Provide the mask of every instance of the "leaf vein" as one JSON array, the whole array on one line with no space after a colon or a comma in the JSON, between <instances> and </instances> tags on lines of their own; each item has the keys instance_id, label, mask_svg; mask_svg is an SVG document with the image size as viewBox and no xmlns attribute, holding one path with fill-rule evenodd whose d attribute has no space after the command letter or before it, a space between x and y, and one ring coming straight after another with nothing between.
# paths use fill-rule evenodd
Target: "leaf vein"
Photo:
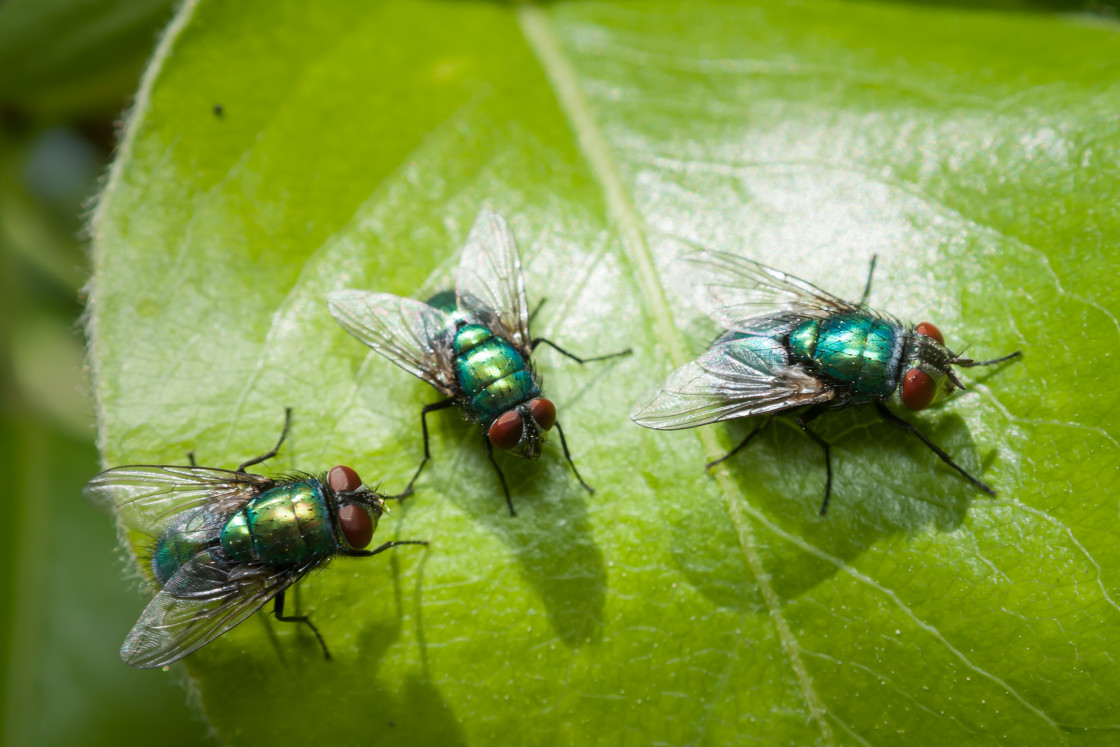
<instances>
[{"instance_id":1,"label":"leaf vein","mask_svg":"<svg viewBox=\"0 0 1120 747\"><path fill-rule=\"evenodd\" d=\"M532 4L517 8L518 21L529 45L554 88L558 101L576 136L579 146L603 192L609 213L617 223L624 250L639 276L639 282L654 314L660 338L668 347L670 358L676 367L688 361L684 343L674 323L670 307L647 243L641 218L632 203L616 167L607 142L596 121L570 61L550 26L544 11ZM826 744L836 744L822 701L800 656L798 643L783 615L781 600L772 585L759 555L749 520L743 513L744 500L726 470L719 470L716 476L723 498L736 529L744 556L756 579L785 654L795 675L811 715L816 722ZM714 459L720 452L719 444L710 429L698 429L697 433L709 457Z\"/></svg>"},{"instance_id":2,"label":"leaf vein","mask_svg":"<svg viewBox=\"0 0 1120 747\"><path fill-rule=\"evenodd\" d=\"M1061 726L1040 708L1029 701L1006 681L976 664L957 648L932 624L919 617L901 598L894 590L883 586L867 575L859 571L839 558L835 557L798 537L785 531L780 527L772 522L761 512L745 503L745 510L761 524L771 532L817 558L833 565L840 571L887 597L894 604L917 626L932 636L972 671L1003 688L1009 695L1045 722L1058 733L1064 736Z\"/></svg>"}]
</instances>

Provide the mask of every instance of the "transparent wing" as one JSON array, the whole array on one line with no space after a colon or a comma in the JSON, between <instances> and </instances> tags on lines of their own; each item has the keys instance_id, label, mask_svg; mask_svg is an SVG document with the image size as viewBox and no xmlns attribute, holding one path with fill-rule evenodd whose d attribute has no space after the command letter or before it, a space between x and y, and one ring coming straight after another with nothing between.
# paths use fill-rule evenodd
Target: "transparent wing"
<instances>
[{"instance_id":1,"label":"transparent wing","mask_svg":"<svg viewBox=\"0 0 1120 747\"><path fill-rule=\"evenodd\" d=\"M213 505L216 512L223 514L237 509L252 497L273 484L273 480L264 476L212 468L177 466L134 465L115 468L99 473L84 486L83 494L93 504L105 509L115 509L120 520L126 526L156 538L177 515L203 505Z\"/></svg>"},{"instance_id":2,"label":"transparent wing","mask_svg":"<svg viewBox=\"0 0 1120 747\"><path fill-rule=\"evenodd\" d=\"M397 365L434 386L449 397L454 393L449 354L442 346L434 343L447 328L447 318L444 313L422 302L389 294L355 290L332 291L328 296L328 307L335 319L345 330L365 344Z\"/></svg>"},{"instance_id":3,"label":"transparent wing","mask_svg":"<svg viewBox=\"0 0 1120 747\"><path fill-rule=\"evenodd\" d=\"M319 563L314 563L280 572L257 565L236 564L216 559L204 549L176 572L147 606L121 646L121 658L129 665L140 668L155 668L168 665L188 655L248 618L272 598L298 580Z\"/></svg>"},{"instance_id":4,"label":"transparent wing","mask_svg":"<svg viewBox=\"0 0 1120 747\"><path fill-rule=\"evenodd\" d=\"M730 343L717 343L713 348L699 358L674 371L664 383L650 390L636 403L631 412L631 418L640 425L658 430L677 430L729 419L776 412L804 405L829 401L835 394L828 385L795 367L777 366L748 350Z\"/></svg>"},{"instance_id":5,"label":"transparent wing","mask_svg":"<svg viewBox=\"0 0 1120 747\"><path fill-rule=\"evenodd\" d=\"M456 284L457 301L460 309L479 312L490 312L504 328L500 333L525 354L530 351L529 315L520 258L513 235L502 215L483 209L473 226L461 255Z\"/></svg>"},{"instance_id":6,"label":"transparent wing","mask_svg":"<svg viewBox=\"0 0 1120 747\"><path fill-rule=\"evenodd\" d=\"M852 312L860 310L859 306L836 297L804 281L756 262L723 252L705 251L688 256L684 260L697 270L700 291L697 302L706 313L725 328L745 332L762 332L773 329L775 320L783 318L823 318L839 312Z\"/></svg>"}]
</instances>

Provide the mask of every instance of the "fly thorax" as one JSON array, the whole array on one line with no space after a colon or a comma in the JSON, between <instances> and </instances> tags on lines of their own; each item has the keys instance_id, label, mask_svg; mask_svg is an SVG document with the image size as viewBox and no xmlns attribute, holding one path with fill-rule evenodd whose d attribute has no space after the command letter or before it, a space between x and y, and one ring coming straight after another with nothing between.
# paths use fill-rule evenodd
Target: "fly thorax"
<instances>
[{"instance_id":1,"label":"fly thorax","mask_svg":"<svg viewBox=\"0 0 1120 747\"><path fill-rule=\"evenodd\" d=\"M453 348L455 355L460 356L465 354L476 348L492 338L493 334L485 326L474 324L466 324L459 328L456 333L453 344Z\"/></svg>"},{"instance_id":2,"label":"fly thorax","mask_svg":"<svg viewBox=\"0 0 1120 747\"><path fill-rule=\"evenodd\" d=\"M333 552L335 543L326 502L317 481L305 480L275 487L261 494L228 519L221 533L221 545L226 554L233 559L245 562L258 562L279 566L301 563Z\"/></svg>"},{"instance_id":3,"label":"fly thorax","mask_svg":"<svg viewBox=\"0 0 1120 747\"><path fill-rule=\"evenodd\" d=\"M835 383L846 386L857 402L888 396L896 384L894 376L901 353L901 329L888 321L869 314L854 312L831 315L822 319L805 320L790 331L789 343L792 356L810 367L814 372L828 377Z\"/></svg>"}]
</instances>

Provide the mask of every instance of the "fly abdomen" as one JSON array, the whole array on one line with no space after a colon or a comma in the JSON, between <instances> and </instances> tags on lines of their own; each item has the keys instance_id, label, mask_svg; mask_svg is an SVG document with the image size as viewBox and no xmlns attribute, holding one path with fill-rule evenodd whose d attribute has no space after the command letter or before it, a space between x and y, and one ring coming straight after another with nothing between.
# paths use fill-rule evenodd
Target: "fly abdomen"
<instances>
[{"instance_id":1,"label":"fly abdomen","mask_svg":"<svg viewBox=\"0 0 1120 747\"><path fill-rule=\"evenodd\" d=\"M151 568L156 581L162 586L185 564L189 561L200 551L211 543L217 531L217 523L212 514L204 509L200 509L182 515L165 529L151 550Z\"/></svg>"},{"instance_id":2,"label":"fly abdomen","mask_svg":"<svg viewBox=\"0 0 1120 747\"><path fill-rule=\"evenodd\" d=\"M489 422L502 413L536 396L539 390L521 354L506 341L493 335L486 327L479 325L465 325L457 331L454 342L455 369L459 384L465 396L466 409L484 422Z\"/></svg>"},{"instance_id":3,"label":"fly abdomen","mask_svg":"<svg viewBox=\"0 0 1120 747\"><path fill-rule=\"evenodd\" d=\"M790 348L794 357L811 365L817 372L851 388L854 401L867 400L889 396L897 386L897 369L902 350L902 330L886 322L864 314L837 314L826 318L809 320L801 323L790 333Z\"/></svg>"},{"instance_id":4,"label":"fly abdomen","mask_svg":"<svg viewBox=\"0 0 1120 747\"><path fill-rule=\"evenodd\" d=\"M259 562L274 566L296 565L333 552L337 545L326 501L318 485L310 481L302 481L274 487L253 499L227 521L221 532L221 546L231 559L247 562Z\"/></svg>"},{"instance_id":5,"label":"fly abdomen","mask_svg":"<svg viewBox=\"0 0 1120 747\"><path fill-rule=\"evenodd\" d=\"M761 366L771 369L775 369L787 366L789 362L789 351L779 338L760 334L749 334L734 331L726 333L717 339L717 344L732 343L727 346L728 354L754 368Z\"/></svg>"}]
</instances>

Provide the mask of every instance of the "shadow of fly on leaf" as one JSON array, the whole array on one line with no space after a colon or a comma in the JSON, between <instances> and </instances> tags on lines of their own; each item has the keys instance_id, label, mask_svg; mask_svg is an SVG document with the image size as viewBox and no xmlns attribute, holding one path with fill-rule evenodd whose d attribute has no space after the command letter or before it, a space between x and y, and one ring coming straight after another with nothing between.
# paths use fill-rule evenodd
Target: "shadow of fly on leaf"
<instances>
[{"instance_id":1,"label":"shadow of fly on leaf","mask_svg":"<svg viewBox=\"0 0 1120 747\"><path fill-rule=\"evenodd\" d=\"M825 515L831 496L833 477L830 443L808 426L821 415L854 406L872 406L882 420L915 437L946 464L982 491L994 497L994 489L965 469L909 421L894 413L888 403L919 411L965 387L952 368L993 365L1021 356L1019 351L992 360L976 361L950 351L939 329L928 321L909 327L894 317L867 307L875 265L873 257L863 296L858 303L847 302L791 275L727 253L708 251L685 257L698 279L700 306L726 330L705 354L673 372L664 383L648 391L631 410L632 420L650 429L675 430L739 418L758 417L758 423L729 453L707 465L708 469L734 456L770 425L776 415L791 414L802 432L824 452L826 479L820 514Z\"/></svg>"}]
</instances>

